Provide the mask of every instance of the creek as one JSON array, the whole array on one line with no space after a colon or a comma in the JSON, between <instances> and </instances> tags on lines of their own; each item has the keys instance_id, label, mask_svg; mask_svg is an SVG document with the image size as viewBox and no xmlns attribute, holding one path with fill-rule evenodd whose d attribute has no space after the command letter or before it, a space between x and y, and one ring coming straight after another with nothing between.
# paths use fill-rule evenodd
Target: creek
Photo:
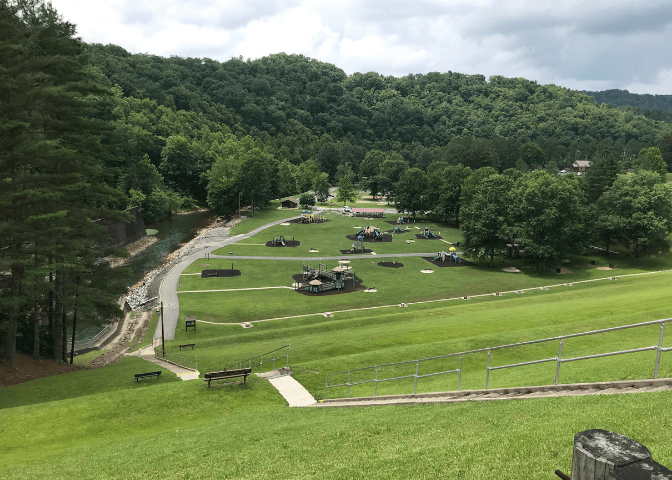
<instances>
[{"instance_id":1,"label":"creek","mask_svg":"<svg viewBox=\"0 0 672 480\"><path fill-rule=\"evenodd\" d=\"M209 211L201 211L191 213L171 216L159 222L145 225L146 229L153 229L158 231L155 236L159 240L134 257L126 264L132 271L131 281L134 283L140 280L149 272L162 264L168 255L179 248L183 244L188 242L194 238L199 230L211 224L218 217Z\"/></svg>"}]
</instances>

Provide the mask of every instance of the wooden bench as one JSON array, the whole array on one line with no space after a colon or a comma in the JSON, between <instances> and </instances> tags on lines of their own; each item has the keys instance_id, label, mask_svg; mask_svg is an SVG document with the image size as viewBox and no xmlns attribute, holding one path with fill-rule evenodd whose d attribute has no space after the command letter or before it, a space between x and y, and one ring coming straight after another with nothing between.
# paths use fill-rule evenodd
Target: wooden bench
<instances>
[{"instance_id":1,"label":"wooden bench","mask_svg":"<svg viewBox=\"0 0 672 480\"><path fill-rule=\"evenodd\" d=\"M192 351L194 349L195 345L193 342L192 344L188 344L180 345L178 346L180 350L184 347L184 348L191 347Z\"/></svg>"},{"instance_id":2,"label":"wooden bench","mask_svg":"<svg viewBox=\"0 0 672 480\"><path fill-rule=\"evenodd\" d=\"M161 371L157 371L153 372L141 373L135 374L136 383L138 381L139 381L140 378L143 378L155 376L160 377L161 373Z\"/></svg>"},{"instance_id":3,"label":"wooden bench","mask_svg":"<svg viewBox=\"0 0 672 480\"><path fill-rule=\"evenodd\" d=\"M210 386L210 381L238 377L244 377L244 384L247 376L251 374L251 368L242 368L240 369L236 369L226 370L215 372L209 372L204 375L204 381L208 381L208 389Z\"/></svg>"}]
</instances>

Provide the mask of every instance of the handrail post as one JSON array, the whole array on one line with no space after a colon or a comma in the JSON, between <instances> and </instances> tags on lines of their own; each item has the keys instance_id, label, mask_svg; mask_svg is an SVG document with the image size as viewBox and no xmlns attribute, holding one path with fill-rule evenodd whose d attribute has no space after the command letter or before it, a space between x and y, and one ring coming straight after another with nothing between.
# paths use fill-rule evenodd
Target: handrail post
<instances>
[{"instance_id":1,"label":"handrail post","mask_svg":"<svg viewBox=\"0 0 672 480\"><path fill-rule=\"evenodd\" d=\"M350 398L350 386L351 374L349 370L348 372L348 383L347 381L348 386L347 393L347 398Z\"/></svg>"},{"instance_id":2,"label":"handrail post","mask_svg":"<svg viewBox=\"0 0 672 480\"><path fill-rule=\"evenodd\" d=\"M459 369L458 374L458 389L456 390L460 391L461 385L462 364L462 359L463 357L464 356L460 355Z\"/></svg>"},{"instance_id":3,"label":"handrail post","mask_svg":"<svg viewBox=\"0 0 672 480\"><path fill-rule=\"evenodd\" d=\"M415 380L414 393L415 394L417 394L417 384L418 376L419 362L416 362Z\"/></svg>"},{"instance_id":4,"label":"handrail post","mask_svg":"<svg viewBox=\"0 0 672 480\"><path fill-rule=\"evenodd\" d=\"M328 397L328 378L329 374L326 375L325 384L325 401Z\"/></svg>"},{"instance_id":5,"label":"handrail post","mask_svg":"<svg viewBox=\"0 0 672 480\"><path fill-rule=\"evenodd\" d=\"M377 397L377 392L378 374L378 368L376 365L375 369L374 388L374 397Z\"/></svg>"},{"instance_id":6,"label":"handrail post","mask_svg":"<svg viewBox=\"0 0 672 480\"><path fill-rule=\"evenodd\" d=\"M664 321L661 325L657 350L655 368L654 375L654 379L657 379L659 370L659 365L664 333L665 324Z\"/></svg>"},{"instance_id":7,"label":"handrail post","mask_svg":"<svg viewBox=\"0 0 672 480\"><path fill-rule=\"evenodd\" d=\"M486 386L485 390L487 391L488 390L489 382L490 362L491 360L491 351L492 350L488 349L488 354L486 372Z\"/></svg>"},{"instance_id":8,"label":"handrail post","mask_svg":"<svg viewBox=\"0 0 672 480\"><path fill-rule=\"evenodd\" d=\"M555 385L557 385L559 380L559 374L561 362L562 352L563 345L564 339L561 339L560 341L556 369L555 381Z\"/></svg>"},{"instance_id":9,"label":"handrail post","mask_svg":"<svg viewBox=\"0 0 672 480\"><path fill-rule=\"evenodd\" d=\"M260 358L260 372L263 373L263 355L261 355Z\"/></svg>"},{"instance_id":10,"label":"handrail post","mask_svg":"<svg viewBox=\"0 0 672 480\"><path fill-rule=\"evenodd\" d=\"M286 362L287 360L286 367L289 368L289 346L290 346L288 343L287 347Z\"/></svg>"},{"instance_id":11,"label":"handrail post","mask_svg":"<svg viewBox=\"0 0 672 480\"><path fill-rule=\"evenodd\" d=\"M275 350L273 353L273 370L275 370Z\"/></svg>"}]
</instances>

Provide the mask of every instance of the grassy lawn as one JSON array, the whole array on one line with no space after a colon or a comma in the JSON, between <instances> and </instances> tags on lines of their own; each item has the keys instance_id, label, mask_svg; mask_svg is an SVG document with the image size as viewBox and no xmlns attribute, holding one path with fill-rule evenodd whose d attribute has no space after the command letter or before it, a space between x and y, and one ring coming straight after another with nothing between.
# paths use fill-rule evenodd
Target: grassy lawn
<instances>
[{"instance_id":1,"label":"grassy lawn","mask_svg":"<svg viewBox=\"0 0 672 480\"><path fill-rule=\"evenodd\" d=\"M271 201L269 206L267 206L254 212L254 217L248 218L234 226L229 233L232 235L245 234L261 226L281 219L294 217L300 215L300 209L298 213L296 209L278 209L280 206L280 201Z\"/></svg>"},{"instance_id":2,"label":"grassy lawn","mask_svg":"<svg viewBox=\"0 0 672 480\"><path fill-rule=\"evenodd\" d=\"M671 392L431 405L333 409L291 409L268 382L252 375L245 383L215 383L208 389L202 380L183 382L167 371L160 377L134 382L133 374L159 368L139 358L129 357L112 366L49 377L0 389L0 479L76 479L362 478L549 479L556 468L570 472L573 436L590 427L612 430L643 442L662 465L672 466ZM212 371L288 344L293 375L318 399L323 398L327 373L646 321L669 317L670 271L495 296L377 308L386 305L513 290L671 268L668 257L614 260L594 257L598 266L615 263L614 272L585 267L591 257L572 257L563 265L574 272L560 275L547 271L537 274L522 260L489 266L438 268L419 258L396 258L407 266L399 269L379 268L373 255L349 263L367 286L375 286L378 292L309 297L286 289L216 292L211 290L287 286L305 262L298 260L232 260L241 277L200 279L201 268L230 268L230 259L199 260L185 270L179 284L181 320L167 351L172 352L182 343L194 343L200 372ZM646 378L653 376L655 352L647 352L562 364L560 383ZM563 358L656 345L660 327L649 326L617 334L612 333L569 339L563 344ZM490 388L553 383L554 362L490 372ZM558 342L493 351L490 365L496 366L558 356ZM484 388L487 355L475 354L464 358L462 389ZM202 321L229 322L307 314L298 318L253 323L254 327L198 323L198 332L184 332L183 315L197 315ZM456 389L456 375L421 378L418 392ZM378 394L413 392L413 380L379 384ZM457 359L422 364L420 374L456 368ZM413 365L380 370L379 379L413 373ZM660 376L672 376L672 353L663 353ZM349 218L305 227L347 229ZM372 394L372 385L351 388L351 396ZM328 234L322 244L334 249L336 232ZM505 274L501 266L517 266L522 273ZM260 224L272 221L279 210L269 210ZM330 389L329 398L347 395L345 390ZM367 379L364 372L352 376L352 381ZM669 328L663 346L672 346ZM335 310L332 317L311 314ZM434 274L419 273L425 267L433 267Z\"/></svg>"},{"instance_id":3,"label":"grassy lawn","mask_svg":"<svg viewBox=\"0 0 672 480\"><path fill-rule=\"evenodd\" d=\"M354 241L346 238L346 235L353 235L360 229L369 225L374 226L385 232L393 230L394 226L385 221L395 221L396 217L388 215L385 219L370 220L345 216L332 212L324 215L330 221L323 223L277 225L254 236L213 252L219 255L227 255L231 252L238 256L281 256L286 257L295 256L308 257L337 256L341 255L340 250L350 250ZM462 240L462 234L458 229L442 226L436 223L428 222L407 225L408 233L394 234L392 242L365 242L364 247L380 254L407 253L447 251L451 244L438 240L416 239L415 235L422 232L427 227L434 231L441 230L439 234L447 242L456 243ZM295 239L302 243L297 247L266 247L265 243L280 235L284 236L286 240ZM320 253L309 253L314 248L318 249ZM406 242L413 239L411 243Z\"/></svg>"},{"instance_id":4,"label":"grassy lawn","mask_svg":"<svg viewBox=\"0 0 672 480\"><path fill-rule=\"evenodd\" d=\"M1 390L0 478L62 479L259 478L487 478L549 479L556 467L569 474L573 434L589 428L604 428L628 435L651 448L654 459L666 465L672 465L671 430L660 426L672 422L672 392L457 404L339 409L289 409L268 382L252 376L246 384L214 385L209 390L202 381L181 382L167 372L161 378L135 383L132 374L148 370L142 359L127 358L117 365L36 380ZM323 397L325 374L341 370L630 323L665 317L669 309L669 273L665 273L485 299L371 310L255 324L254 328L200 324L197 333L177 330L174 345L195 341L201 371L230 364L290 343L290 362L296 377L318 398ZM561 382L651 377L654 353L647 353L562 365ZM656 344L658 329L649 327L616 337L611 334L567 341L562 354L568 356ZM555 376L553 363L491 373L491 386L548 383ZM493 353L493 365L557 355L557 344ZM477 357L464 364L463 388L481 388L484 381L484 357ZM454 388L456 378L439 377L419 384L419 391ZM660 375L672 375L672 363L665 353ZM223 462L222 454L236 451ZM399 383L395 389L413 388Z\"/></svg>"},{"instance_id":5,"label":"grassy lawn","mask_svg":"<svg viewBox=\"0 0 672 480\"><path fill-rule=\"evenodd\" d=\"M166 346L170 350L183 343L197 343L200 371L208 371L218 369L289 343L291 351L290 359L300 381L318 398L323 398L325 374L373 365L423 358L469 350L659 319L669 316L668 306L670 272L639 277L627 277L615 281L591 282L497 297L491 296L462 300L336 313L332 318L316 315L276 321L254 323L254 328L244 329L237 325L216 325L200 323L197 332L184 332L179 323L174 341ZM561 382L601 381L651 377L653 371L655 352L643 352L624 357L612 357L584 362L565 363L561 369ZM611 333L565 340L563 348L564 358L656 345L660 327L649 326L629 331L627 335ZM491 373L490 387L518 386L553 382L556 364L547 363L515 369L499 370ZM492 353L492 366L557 357L558 341L545 344L498 351ZM483 353L464 357L462 388L484 388L487 355ZM457 388L457 375L424 378L419 385L419 391L451 390ZM422 364L421 374L457 369L458 358ZM412 393L413 381L380 384L378 393ZM416 365L379 371L380 378L412 374ZM373 394L373 384L351 391L352 396ZM669 359L661 365L661 375L672 375L672 363ZM344 391L333 389L330 397L346 395ZM345 379L335 377L330 383L343 383ZM672 344L671 335L664 343Z\"/></svg>"}]
</instances>

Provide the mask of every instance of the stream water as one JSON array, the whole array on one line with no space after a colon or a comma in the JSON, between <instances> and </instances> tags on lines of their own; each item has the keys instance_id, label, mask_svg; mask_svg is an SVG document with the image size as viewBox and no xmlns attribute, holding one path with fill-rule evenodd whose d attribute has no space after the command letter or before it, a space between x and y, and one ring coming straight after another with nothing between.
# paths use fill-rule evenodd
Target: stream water
<instances>
[{"instance_id":1,"label":"stream water","mask_svg":"<svg viewBox=\"0 0 672 480\"><path fill-rule=\"evenodd\" d=\"M148 229L158 230L156 236L158 241L131 259L127 264L132 271L132 283L139 281L150 271L161 265L168 254L176 250L183 244L193 239L199 229L206 227L217 218L211 211L204 211L172 216L157 223L144 225Z\"/></svg>"}]
</instances>

